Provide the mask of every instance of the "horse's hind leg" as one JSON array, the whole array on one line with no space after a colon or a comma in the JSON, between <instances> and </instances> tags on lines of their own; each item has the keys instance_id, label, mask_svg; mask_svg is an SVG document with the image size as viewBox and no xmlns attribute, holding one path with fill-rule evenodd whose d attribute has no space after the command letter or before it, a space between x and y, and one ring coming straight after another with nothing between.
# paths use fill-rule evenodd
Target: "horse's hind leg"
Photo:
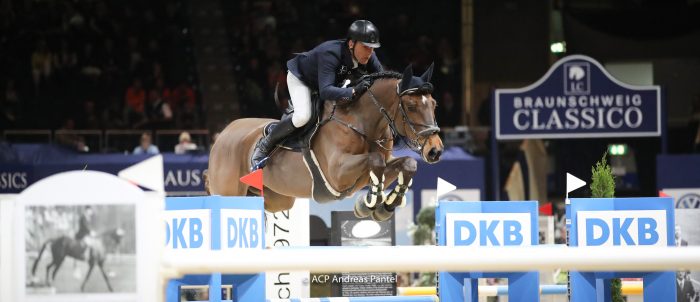
<instances>
[{"instance_id":1,"label":"horse's hind leg","mask_svg":"<svg viewBox=\"0 0 700 302\"><path fill-rule=\"evenodd\" d=\"M385 184L388 185L397 179L397 184L387 197L383 205L379 205L372 213L373 219L380 221L388 219L392 216L396 207L403 206L405 205L405 194L411 186L413 177L417 170L417 161L414 159L409 157L393 158L388 162L385 174L386 178Z\"/></svg>"},{"instance_id":2,"label":"horse's hind leg","mask_svg":"<svg viewBox=\"0 0 700 302\"><path fill-rule=\"evenodd\" d=\"M101 270L102 275L105 280L107 286L110 292L113 292L113 289L110 282L108 277L104 270L103 265L103 263L100 263L99 266L100 272Z\"/></svg>"},{"instance_id":3,"label":"horse's hind leg","mask_svg":"<svg viewBox=\"0 0 700 302\"><path fill-rule=\"evenodd\" d=\"M81 292L84 292L84 289L89 278L94 267L94 263L90 263L89 268L83 282L82 283L81 288ZM110 290L111 292L111 289Z\"/></svg>"},{"instance_id":4,"label":"horse's hind leg","mask_svg":"<svg viewBox=\"0 0 700 302\"><path fill-rule=\"evenodd\" d=\"M47 265L46 268L46 284L49 285L51 284L50 273L50 269L55 266L54 261L52 258L52 262Z\"/></svg>"},{"instance_id":5,"label":"horse's hind leg","mask_svg":"<svg viewBox=\"0 0 700 302\"><path fill-rule=\"evenodd\" d=\"M295 197L286 196L275 192L266 187L264 189L264 196L265 210L272 213L286 210L291 209L295 201Z\"/></svg>"},{"instance_id":6,"label":"horse's hind leg","mask_svg":"<svg viewBox=\"0 0 700 302\"><path fill-rule=\"evenodd\" d=\"M51 279L52 281L55 280L56 275L62 264L65 259L65 258L66 257L58 258L58 259L51 264L54 265L55 265L53 273ZM48 273L48 270L47 271Z\"/></svg>"}]
</instances>

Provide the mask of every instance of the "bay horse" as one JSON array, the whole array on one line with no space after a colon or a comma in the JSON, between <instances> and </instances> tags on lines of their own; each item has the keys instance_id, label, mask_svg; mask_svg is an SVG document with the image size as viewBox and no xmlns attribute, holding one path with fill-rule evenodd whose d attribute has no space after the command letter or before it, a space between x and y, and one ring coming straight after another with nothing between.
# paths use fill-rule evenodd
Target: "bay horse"
<instances>
[{"instance_id":1,"label":"bay horse","mask_svg":"<svg viewBox=\"0 0 700 302\"><path fill-rule=\"evenodd\" d=\"M83 291L94 267L98 266L104 278L109 291L113 293L113 289L107 275L104 270L104 264L106 260L106 252L115 250L123 238L124 232L121 228L116 228L104 232L97 236L98 240L94 240L86 244L86 249L88 249L88 259L85 259L85 252L81 249L80 244L77 240L72 237L64 235L48 240L43 244L37 258L34 262L32 268L32 276L34 276L38 267L39 262L47 246L50 246L52 258L51 263L46 266L46 283L49 287L54 280L58 271L67 256L68 256L80 261L86 261L90 267L81 285L81 291ZM50 272L53 267L53 273Z\"/></svg>"},{"instance_id":2,"label":"bay horse","mask_svg":"<svg viewBox=\"0 0 700 302\"><path fill-rule=\"evenodd\" d=\"M394 72L382 72L365 76L371 83L370 88L357 100L350 102L323 101L322 113L313 137L309 140L311 160L300 153L278 147L271 155L263 169L264 197L265 209L271 212L286 210L292 207L296 197L315 199L318 203L342 199L369 185L369 194L358 199L355 205L355 214L359 217L371 216L376 220L385 220L393 215L393 210L405 203L405 193L411 185L417 166L416 160L410 157L393 158L391 153L395 137L400 137L427 163L438 163L444 147L438 134L440 130L435 119L436 102L432 95L432 65L419 77L413 76L413 70L410 64L402 74ZM208 170L204 177L208 194L228 196L242 196L260 193L239 181L240 177L248 174L251 166L250 159L256 143L262 136L264 127L275 120L254 118L245 118L232 121L219 135L210 152ZM333 198L320 198L315 194L317 186L324 186ZM386 196L384 188L396 180L398 185ZM320 167L320 174L312 178L311 164Z\"/></svg>"}]
</instances>

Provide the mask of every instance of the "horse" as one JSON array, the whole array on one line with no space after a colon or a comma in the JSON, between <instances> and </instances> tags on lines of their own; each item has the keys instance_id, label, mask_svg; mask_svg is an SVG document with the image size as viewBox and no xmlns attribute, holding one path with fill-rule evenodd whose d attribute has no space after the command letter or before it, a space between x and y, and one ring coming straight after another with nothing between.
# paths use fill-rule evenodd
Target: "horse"
<instances>
[{"instance_id":1,"label":"horse","mask_svg":"<svg viewBox=\"0 0 700 302\"><path fill-rule=\"evenodd\" d=\"M419 77L413 76L413 70L410 64L402 74L395 72L381 72L364 76L372 84L357 100L348 102L334 101L323 101L323 107L312 137L308 141L308 156L278 146L271 154L263 171L263 193L265 209L270 212L284 211L292 207L296 197L312 198L318 202L325 202L342 199L369 185L369 193L355 201L355 214L359 217L371 216L375 220L385 220L391 217L395 208L405 204L405 194L411 185L417 166L416 160L410 157L393 158L391 153L395 137L399 137L427 163L438 163L444 147L439 136L440 129L435 119L436 102L432 95L432 65ZM264 127L276 120L255 118L243 118L231 122L219 135L210 152L208 170L204 177L207 192L212 195L233 196L260 195L259 191L240 182L239 178L250 173L250 159L256 143L262 136ZM384 187L397 180L397 184L389 194L385 196ZM327 190L331 198L319 198L316 190ZM318 172L314 175L312 166L319 166Z\"/></svg>"},{"instance_id":2,"label":"horse","mask_svg":"<svg viewBox=\"0 0 700 302\"><path fill-rule=\"evenodd\" d=\"M38 264L47 246L51 245L51 252L52 258L51 263L46 266L46 284L50 286L67 255L79 261L87 261L89 268L80 288L82 292L95 265L98 266L104 278L109 291L113 293L113 289L107 275L104 270L104 265L106 258L106 252L115 250L121 242L125 232L120 228L116 228L104 232L98 235L98 240L88 243L85 247L88 251L88 259L84 259L85 253L81 246L80 242L71 237L64 235L48 240L43 244L37 258L34 262L32 268L32 277L36 274ZM53 267L53 273L50 272Z\"/></svg>"}]
</instances>

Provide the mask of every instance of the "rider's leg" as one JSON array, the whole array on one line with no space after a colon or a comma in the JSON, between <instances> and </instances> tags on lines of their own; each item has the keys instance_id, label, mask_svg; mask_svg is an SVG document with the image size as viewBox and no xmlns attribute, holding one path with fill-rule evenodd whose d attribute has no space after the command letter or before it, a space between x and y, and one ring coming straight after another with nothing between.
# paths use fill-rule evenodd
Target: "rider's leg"
<instances>
[{"instance_id":1,"label":"rider's leg","mask_svg":"<svg viewBox=\"0 0 700 302\"><path fill-rule=\"evenodd\" d=\"M251 159L252 163L251 170L259 169L265 167L265 160L269 154L279 142L294 131L294 130L303 126L309 121L311 114L311 90L300 80L290 72L288 72L287 81L291 99L294 105L294 112L291 117L280 121L271 131L268 135L262 138L257 144Z\"/></svg>"}]
</instances>

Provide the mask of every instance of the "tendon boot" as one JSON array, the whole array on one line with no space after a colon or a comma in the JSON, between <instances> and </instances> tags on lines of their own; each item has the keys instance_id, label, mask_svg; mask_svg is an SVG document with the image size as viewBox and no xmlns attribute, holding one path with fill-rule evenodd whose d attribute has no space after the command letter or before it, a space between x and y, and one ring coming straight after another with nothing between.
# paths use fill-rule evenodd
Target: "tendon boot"
<instances>
[{"instance_id":1,"label":"tendon boot","mask_svg":"<svg viewBox=\"0 0 700 302\"><path fill-rule=\"evenodd\" d=\"M251 171L261 169L266 165L266 161L268 160L270 152L274 149L276 145L296 129L292 122L291 117L282 120L272 129L268 135L260 139L256 145L251 160Z\"/></svg>"}]
</instances>

